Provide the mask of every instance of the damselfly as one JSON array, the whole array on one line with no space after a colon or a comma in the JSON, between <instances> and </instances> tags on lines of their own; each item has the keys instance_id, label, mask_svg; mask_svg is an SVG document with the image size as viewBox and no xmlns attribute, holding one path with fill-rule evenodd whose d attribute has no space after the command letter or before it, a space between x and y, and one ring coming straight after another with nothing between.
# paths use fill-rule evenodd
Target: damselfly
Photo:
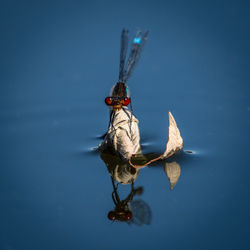
<instances>
[{"instance_id":1,"label":"damselfly","mask_svg":"<svg viewBox=\"0 0 250 250\"><path fill-rule=\"evenodd\" d=\"M132 42L132 43L129 55L126 61L126 57L128 48L128 30L124 29L123 28L121 36L120 64L118 81L112 88L109 96L105 98L105 102L110 108L110 112L109 127L107 132L104 137L104 141L100 146L100 150L110 149L116 153L124 160L130 163L131 166L136 167L142 167L147 165L154 161L169 157L177 151L181 150L183 145L183 141L175 121L171 113L169 111L169 136L164 153L152 159L148 159L143 166L137 166L131 162L132 156L141 155L140 138L138 125L138 121L133 113L132 106L132 102L127 84L127 82L132 73L134 68L138 61L148 37L148 31L144 32L138 31Z\"/></svg>"}]
</instances>

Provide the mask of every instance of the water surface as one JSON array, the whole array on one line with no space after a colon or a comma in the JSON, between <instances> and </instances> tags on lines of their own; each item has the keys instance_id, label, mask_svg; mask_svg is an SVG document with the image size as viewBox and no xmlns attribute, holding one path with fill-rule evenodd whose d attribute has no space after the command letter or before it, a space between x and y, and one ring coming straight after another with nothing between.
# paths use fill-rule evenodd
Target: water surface
<instances>
[{"instance_id":1,"label":"water surface","mask_svg":"<svg viewBox=\"0 0 250 250\"><path fill-rule=\"evenodd\" d=\"M250 125L249 70L250 41L249 28L249 3L242 1L215 1L205 2L195 1L170 3L163 1L129 2L109 1L59 2L3 1L1 12L2 38L0 42L1 47L0 150L1 161L0 176L1 207L0 248L5 249L189 249L250 249L249 233L250 211L249 190L250 173L249 164L249 129ZM138 119L145 152L163 152L167 140L168 110L173 113L184 140L184 151L171 160L178 163L181 169L179 180L172 191L162 162L141 170L135 183L136 188L143 187L143 193L133 198L144 203L150 212L150 219L141 225L109 221L107 215L114 207L111 195L113 189L108 169L98 153L93 150L101 141L98 137L106 131L108 124L108 109L103 102L117 78L121 29L126 26L134 33L137 27L150 30L149 38L141 59L128 83L132 96L134 112ZM130 185L120 185L119 190L121 197L126 197L130 191Z\"/></svg>"}]
</instances>

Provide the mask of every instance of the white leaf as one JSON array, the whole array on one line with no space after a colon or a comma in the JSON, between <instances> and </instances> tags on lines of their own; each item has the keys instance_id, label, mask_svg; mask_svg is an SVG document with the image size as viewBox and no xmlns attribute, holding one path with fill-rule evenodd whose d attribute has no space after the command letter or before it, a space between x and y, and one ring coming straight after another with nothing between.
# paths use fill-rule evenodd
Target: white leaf
<instances>
[{"instance_id":1,"label":"white leaf","mask_svg":"<svg viewBox=\"0 0 250 250\"><path fill-rule=\"evenodd\" d=\"M169 113L169 120L168 137L168 141L166 145L166 149L164 153L163 154L163 158L167 158L171 156L176 152L182 149L183 145L183 140L181 136L175 120L170 111Z\"/></svg>"}]
</instances>

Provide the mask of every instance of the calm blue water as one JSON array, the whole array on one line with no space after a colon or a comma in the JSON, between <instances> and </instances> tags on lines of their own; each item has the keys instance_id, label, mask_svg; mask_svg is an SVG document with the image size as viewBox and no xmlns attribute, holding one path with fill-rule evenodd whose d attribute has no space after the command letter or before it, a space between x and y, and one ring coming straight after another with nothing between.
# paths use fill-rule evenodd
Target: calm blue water
<instances>
[{"instance_id":1,"label":"calm blue water","mask_svg":"<svg viewBox=\"0 0 250 250\"><path fill-rule=\"evenodd\" d=\"M89 1L1 1L0 16L1 37L0 41L1 63L0 72L0 203L0 249L8 250L41 249L186 249L250 249L250 174L249 157L250 107L249 66L250 60L249 5L247 1L180 1L167 1ZM175 159L181 167L181 176L173 190L169 191L169 182L161 163L140 171L134 187L143 187L144 193L133 198L147 204L152 216L150 226L108 221L107 215L114 207L111 195L113 188L107 167L98 154L92 150L102 141L97 137L104 133L108 125L108 110L103 101L117 79L120 43L120 32L123 27L130 28L132 35L138 27L150 30L149 38L140 61L128 83L132 94L134 111L140 122L140 130L145 152L162 152L167 138L168 118L167 113L170 109L177 122L184 140L184 150L192 150L192 155L184 152ZM119 187L120 196L125 197L130 191L129 185L123 185Z\"/></svg>"}]
</instances>

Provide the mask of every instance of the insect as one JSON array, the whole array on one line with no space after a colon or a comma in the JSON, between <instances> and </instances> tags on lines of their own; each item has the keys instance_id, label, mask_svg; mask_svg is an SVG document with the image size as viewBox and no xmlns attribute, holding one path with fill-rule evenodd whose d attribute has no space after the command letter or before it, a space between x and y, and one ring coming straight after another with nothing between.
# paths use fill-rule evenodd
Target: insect
<instances>
[{"instance_id":1,"label":"insect","mask_svg":"<svg viewBox=\"0 0 250 250\"><path fill-rule=\"evenodd\" d=\"M132 42L130 53L126 62L126 58L128 47L128 30L124 29L123 28L121 36L120 64L118 81L112 88L109 96L105 98L105 103L110 109L110 115L108 131L104 136L104 141L100 144L99 148L101 151L108 150L113 153L119 155L120 158L135 168L141 168L155 161L170 157L172 155L183 148L183 141L174 118L169 111L169 132L168 141L164 153L150 158L145 155L142 155L140 143L140 135L138 125L138 119L134 116L132 106L132 101L128 87L127 82L134 68L138 61L148 37L148 31L144 32L138 31ZM133 163L133 159L140 157L144 158L144 165L137 165Z\"/></svg>"}]
</instances>

